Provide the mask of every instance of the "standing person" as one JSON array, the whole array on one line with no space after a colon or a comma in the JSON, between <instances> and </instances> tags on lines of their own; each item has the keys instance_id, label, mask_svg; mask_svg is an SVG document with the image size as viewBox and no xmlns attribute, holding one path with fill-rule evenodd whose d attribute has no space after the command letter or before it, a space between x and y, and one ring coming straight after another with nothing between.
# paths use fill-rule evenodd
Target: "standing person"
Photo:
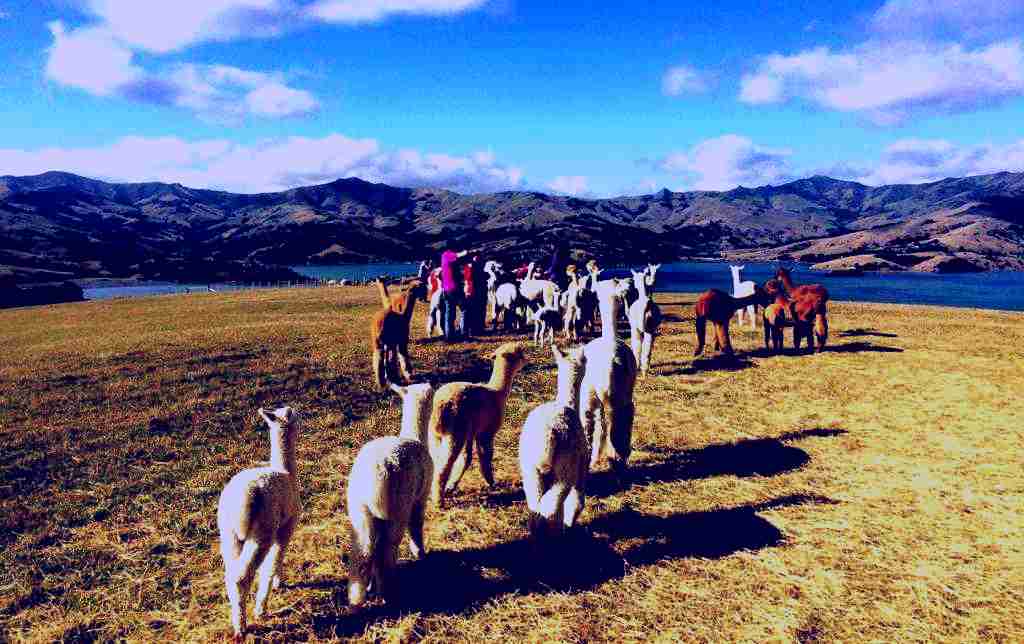
<instances>
[{"instance_id":1,"label":"standing person","mask_svg":"<svg viewBox=\"0 0 1024 644\"><path fill-rule=\"evenodd\" d=\"M470 335L480 336L485 329L487 300L487 275L484 271L484 260L479 254L475 254L468 265L470 270L467 279L467 285L471 285L467 290L467 324Z\"/></svg>"},{"instance_id":2,"label":"standing person","mask_svg":"<svg viewBox=\"0 0 1024 644\"><path fill-rule=\"evenodd\" d=\"M441 282L442 294L441 299L443 330L445 339L450 342L456 340L458 335L458 330L464 328L464 320L458 319L462 317L457 310L463 301L462 273L459 260L466 255L468 251L457 252L447 248L441 255Z\"/></svg>"},{"instance_id":3,"label":"standing person","mask_svg":"<svg viewBox=\"0 0 1024 644\"><path fill-rule=\"evenodd\" d=\"M566 268L569 263L569 252L568 245L564 242L559 242L556 246L552 254L551 261L548 270L549 279L556 283L563 291L567 289L567 281Z\"/></svg>"}]
</instances>

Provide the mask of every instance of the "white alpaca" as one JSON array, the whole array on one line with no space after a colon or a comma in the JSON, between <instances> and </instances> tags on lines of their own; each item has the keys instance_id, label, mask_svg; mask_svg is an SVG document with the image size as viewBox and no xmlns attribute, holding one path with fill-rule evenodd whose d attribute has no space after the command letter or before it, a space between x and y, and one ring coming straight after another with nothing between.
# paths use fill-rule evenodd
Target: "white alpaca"
<instances>
[{"instance_id":1,"label":"white alpaca","mask_svg":"<svg viewBox=\"0 0 1024 644\"><path fill-rule=\"evenodd\" d=\"M656 276L658 271L662 265L660 264L654 264L648 263L648 264L644 272L644 282L647 288L647 292L649 295L655 292Z\"/></svg>"},{"instance_id":2,"label":"white alpaca","mask_svg":"<svg viewBox=\"0 0 1024 644\"><path fill-rule=\"evenodd\" d=\"M578 279L574 277L568 289L563 295L562 301L563 319L562 325L565 338L571 341L578 341L584 322L585 299L587 292L586 283L588 278Z\"/></svg>"},{"instance_id":3,"label":"white alpaca","mask_svg":"<svg viewBox=\"0 0 1024 644\"><path fill-rule=\"evenodd\" d=\"M648 374L653 343L661 320L661 314L660 307L649 297L647 289L646 271L642 272L631 271L634 277L634 284L638 285L638 298L629 308L628 317L630 326L631 348L641 371L644 376Z\"/></svg>"},{"instance_id":4,"label":"white alpaca","mask_svg":"<svg viewBox=\"0 0 1024 644\"><path fill-rule=\"evenodd\" d=\"M487 276L487 291L488 309L493 320L497 317L496 292L499 285L499 279L504 271L503 264L494 260L488 260L484 265L483 271Z\"/></svg>"},{"instance_id":5,"label":"white alpaca","mask_svg":"<svg viewBox=\"0 0 1024 644\"><path fill-rule=\"evenodd\" d=\"M539 309L527 313L528 318L534 327L534 343L542 347L550 344L554 345L554 339L555 329L562 324L562 314L557 305L551 306L546 305Z\"/></svg>"},{"instance_id":6,"label":"white alpaca","mask_svg":"<svg viewBox=\"0 0 1024 644\"><path fill-rule=\"evenodd\" d=\"M427 432L435 390L431 384L425 382L402 386L390 383L390 387L402 400L402 412L401 429L398 436L412 438L426 444Z\"/></svg>"},{"instance_id":7,"label":"white alpaca","mask_svg":"<svg viewBox=\"0 0 1024 644\"><path fill-rule=\"evenodd\" d=\"M300 503L296 474L296 440L300 424L298 416L289 406L268 412L261 408L257 411L269 427L271 449L269 465L244 470L235 475L224 488L219 499L217 518L226 589L231 609L231 618L235 641L243 641L246 628L246 603L253 579L258 570L259 580L253 613L256 620L262 616L271 586L276 588L281 584L283 560L298 519Z\"/></svg>"},{"instance_id":8,"label":"white alpaca","mask_svg":"<svg viewBox=\"0 0 1024 644\"><path fill-rule=\"evenodd\" d=\"M577 412L580 384L584 374L586 360L582 346L572 349L563 354L554 345L552 349L558 368L556 400L541 404L529 413L522 429L519 444L519 461L527 504L530 511L530 536L536 538L558 532L564 527L571 529L583 509L585 501L585 481L589 465L589 446Z\"/></svg>"},{"instance_id":9,"label":"white alpaca","mask_svg":"<svg viewBox=\"0 0 1024 644\"><path fill-rule=\"evenodd\" d=\"M518 315L517 310L520 304L520 299L517 285L513 283L503 283L497 287L495 294L495 302L494 315L492 319L492 327L497 328L499 316L501 317L503 326L507 329L518 323Z\"/></svg>"},{"instance_id":10,"label":"white alpaca","mask_svg":"<svg viewBox=\"0 0 1024 644\"><path fill-rule=\"evenodd\" d=\"M740 276L740 271L744 269L745 265L738 266L730 265L733 281L734 298L746 297L754 294L755 288L755 281L741 281ZM756 328L756 304L751 304L746 307L746 313L749 318L751 328ZM744 308L737 309L737 324L743 324L743 316Z\"/></svg>"},{"instance_id":11,"label":"white alpaca","mask_svg":"<svg viewBox=\"0 0 1024 644\"><path fill-rule=\"evenodd\" d=\"M536 270L535 263L530 263L526 278L520 281L519 292L522 298L533 308L557 306L560 292L558 285L549 280L537 279L533 276Z\"/></svg>"},{"instance_id":12,"label":"white alpaca","mask_svg":"<svg viewBox=\"0 0 1024 644\"><path fill-rule=\"evenodd\" d=\"M371 441L362 447L353 464L347 487L347 509L351 531L351 551L349 559L349 605L354 606L362 605L371 590L385 597L393 590L392 578L398 557L398 549L407 529L410 536L410 552L417 559L424 555L423 525L433 472L433 464L427 447L418 440L399 436L385 436Z\"/></svg>"},{"instance_id":13,"label":"white alpaca","mask_svg":"<svg viewBox=\"0 0 1024 644\"><path fill-rule=\"evenodd\" d=\"M435 329L439 332L443 330L441 303L442 289L437 289L431 296L425 324L425 329L426 337L433 337Z\"/></svg>"},{"instance_id":14,"label":"white alpaca","mask_svg":"<svg viewBox=\"0 0 1024 644\"><path fill-rule=\"evenodd\" d=\"M590 469L595 468L601 457L607 457L617 474L622 474L631 451L631 438L634 413L633 393L637 372L637 362L630 347L616 338L615 324L620 300L616 295L616 285L599 285L598 292L602 322L602 335L585 345L586 369L580 392L579 411L580 419L591 448Z\"/></svg>"}]
</instances>

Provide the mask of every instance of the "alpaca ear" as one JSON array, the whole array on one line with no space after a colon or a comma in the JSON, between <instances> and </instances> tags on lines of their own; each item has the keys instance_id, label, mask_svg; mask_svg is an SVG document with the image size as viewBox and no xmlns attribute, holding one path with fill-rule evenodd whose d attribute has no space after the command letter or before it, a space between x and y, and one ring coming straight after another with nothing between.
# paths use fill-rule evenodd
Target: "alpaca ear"
<instances>
[{"instance_id":1,"label":"alpaca ear","mask_svg":"<svg viewBox=\"0 0 1024 644\"><path fill-rule=\"evenodd\" d=\"M276 418L272 417L264 408L260 407L257 411L259 416L267 423L277 423Z\"/></svg>"},{"instance_id":2,"label":"alpaca ear","mask_svg":"<svg viewBox=\"0 0 1024 644\"><path fill-rule=\"evenodd\" d=\"M295 416L293 409L289 406L286 406L274 411L274 413L277 418L286 423L291 423Z\"/></svg>"},{"instance_id":3,"label":"alpaca ear","mask_svg":"<svg viewBox=\"0 0 1024 644\"><path fill-rule=\"evenodd\" d=\"M556 345L552 345L552 352L557 362L565 359L565 356Z\"/></svg>"}]
</instances>

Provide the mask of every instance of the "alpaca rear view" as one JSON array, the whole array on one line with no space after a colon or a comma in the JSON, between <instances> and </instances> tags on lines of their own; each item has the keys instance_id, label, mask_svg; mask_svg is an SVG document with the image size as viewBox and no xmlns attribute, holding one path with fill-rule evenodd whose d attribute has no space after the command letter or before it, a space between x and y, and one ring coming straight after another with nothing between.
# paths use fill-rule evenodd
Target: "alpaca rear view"
<instances>
[{"instance_id":1,"label":"alpaca rear view","mask_svg":"<svg viewBox=\"0 0 1024 644\"><path fill-rule=\"evenodd\" d=\"M580 385L584 374L586 361L583 349L577 346L564 354L556 347L551 347L559 370L556 399L540 405L531 411L527 417L520 435L519 448L519 459L525 495L530 514L530 533L534 540L560 532L564 528L572 528L582 510L585 500L585 481L589 466L588 443L577 412Z\"/></svg>"},{"instance_id":2,"label":"alpaca rear view","mask_svg":"<svg viewBox=\"0 0 1024 644\"><path fill-rule=\"evenodd\" d=\"M268 412L261 408L257 411L269 427L271 446L270 462L267 466L251 468L238 473L226 485L219 498L217 518L226 589L231 609L231 618L235 641L242 641L246 628L246 603L252 582L258 570L259 580L254 609L255 620L262 616L271 586L277 587L281 584L283 560L298 519L300 503L296 474L295 445L299 428L299 418L289 406Z\"/></svg>"},{"instance_id":3,"label":"alpaca rear view","mask_svg":"<svg viewBox=\"0 0 1024 644\"><path fill-rule=\"evenodd\" d=\"M405 533L409 533L411 554L418 559L424 555L423 527L433 471L433 465L427 448L418 440L403 437L387 436L372 440L361 448L354 461L347 483L346 499L350 530L349 586L348 591L350 605L357 606L364 602L369 592L376 592L386 598L394 593L394 572L398 557L398 550Z\"/></svg>"},{"instance_id":4,"label":"alpaca rear view","mask_svg":"<svg viewBox=\"0 0 1024 644\"><path fill-rule=\"evenodd\" d=\"M444 506L444 495L456 489L462 473L470 467L474 448L478 459L481 473L489 487L493 488L495 484L492 465L494 436L502 424L506 402L511 390L512 380L527 362L523 347L515 343L505 343L496 350L491 378L487 383L453 382L440 387L435 394L428 435L429 445L435 468L432 495L439 508ZM464 453L464 465L449 485L449 480L458 461Z\"/></svg>"}]
</instances>

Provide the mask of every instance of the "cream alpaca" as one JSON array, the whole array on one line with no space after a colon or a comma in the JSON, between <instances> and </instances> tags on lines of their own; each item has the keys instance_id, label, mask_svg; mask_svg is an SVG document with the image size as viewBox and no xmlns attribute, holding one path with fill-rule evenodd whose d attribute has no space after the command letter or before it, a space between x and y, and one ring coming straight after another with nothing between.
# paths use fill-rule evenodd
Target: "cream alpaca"
<instances>
[{"instance_id":1,"label":"cream alpaca","mask_svg":"<svg viewBox=\"0 0 1024 644\"><path fill-rule=\"evenodd\" d=\"M416 439L427 445L427 433L435 390L431 384L425 382L408 385L404 387L391 383L390 387L402 400L402 413L401 428L399 436Z\"/></svg>"},{"instance_id":2,"label":"cream alpaca","mask_svg":"<svg viewBox=\"0 0 1024 644\"><path fill-rule=\"evenodd\" d=\"M586 438L577 412L580 384L585 370L585 356L581 346L562 354L557 347L551 347L559 370L556 400L541 404L529 413L522 429L519 444L519 461L527 504L530 511L530 534L535 538L558 533L563 527L572 528L584 506L585 481L589 465L589 451Z\"/></svg>"},{"instance_id":3,"label":"cream alpaca","mask_svg":"<svg viewBox=\"0 0 1024 644\"><path fill-rule=\"evenodd\" d=\"M506 403L514 377L527 361L523 347L515 343L505 343L496 350L491 378L487 383L453 382L440 387L435 394L429 429L430 450L435 469L432 491L432 497L440 508L444 506L444 494L454 491L463 472L471 466L474 445L482 476L491 488L495 485L492 464L495 434L501 427ZM464 465L449 485L449 480L462 452L466 453Z\"/></svg>"},{"instance_id":4,"label":"cream alpaca","mask_svg":"<svg viewBox=\"0 0 1024 644\"><path fill-rule=\"evenodd\" d=\"M281 584L283 559L298 519L300 504L296 475L296 440L300 424L297 415L289 406L268 412L261 408L257 411L269 427L271 450L269 465L242 470L230 480L220 495L217 517L226 588L231 610L231 618L235 641L242 641L246 628L246 603L253 579L258 569L259 579L253 614L257 620L262 616L271 586L276 588Z\"/></svg>"},{"instance_id":5,"label":"cream alpaca","mask_svg":"<svg viewBox=\"0 0 1024 644\"><path fill-rule=\"evenodd\" d=\"M599 285L598 292L602 322L602 336L585 345L586 369L580 392L579 411L580 419L591 448L590 468L594 469L602 456L607 457L614 470L621 475L631 451L631 438L634 413L633 393L637 370L636 360L630 348L616 337L614 321L618 315L619 299L616 294L616 285Z\"/></svg>"},{"instance_id":6,"label":"cream alpaca","mask_svg":"<svg viewBox=\"0 0 1024 644\"><path fill-rule=\"evenodd\" d=\"M661 320L661 314L660 307L649 297L647 289L646 271L640 272L632 271L638 292L638 299L630 306L628 316L631 334L631 348L641 371L644 376L648 374L653 343Z\"/></svg>"},{"instance_id":7,"label":"cream alpaca","mask_svg":"<svg viewBox=\"0 0 1024 644\"><path fill-rule=\"evenodd\" d=\"M541 347L554 344L555 329L562 325L563 320L561 312L557 306L545 306L530 313L532 323L534 327L534 343Z\"/></svg>"},{"instance_id":8,"label":"cream alpaca","mask_svg":"<svg viewBox=\"0 0 1024 644\"><path fill-rule=\"evenodd\" d=\"M348 480L346 499L350 530L351 551L349 559L349 605L356 606L362 604L371 590L385 597L393 591L393 576L398 557L398 548L407 530L410 536L410 551L415 559L424 555L423 527L433 468L428 450L420 441L411 438L386 436L371 441L362 447L355 459Z\"/></svg>"}]
</instances>

